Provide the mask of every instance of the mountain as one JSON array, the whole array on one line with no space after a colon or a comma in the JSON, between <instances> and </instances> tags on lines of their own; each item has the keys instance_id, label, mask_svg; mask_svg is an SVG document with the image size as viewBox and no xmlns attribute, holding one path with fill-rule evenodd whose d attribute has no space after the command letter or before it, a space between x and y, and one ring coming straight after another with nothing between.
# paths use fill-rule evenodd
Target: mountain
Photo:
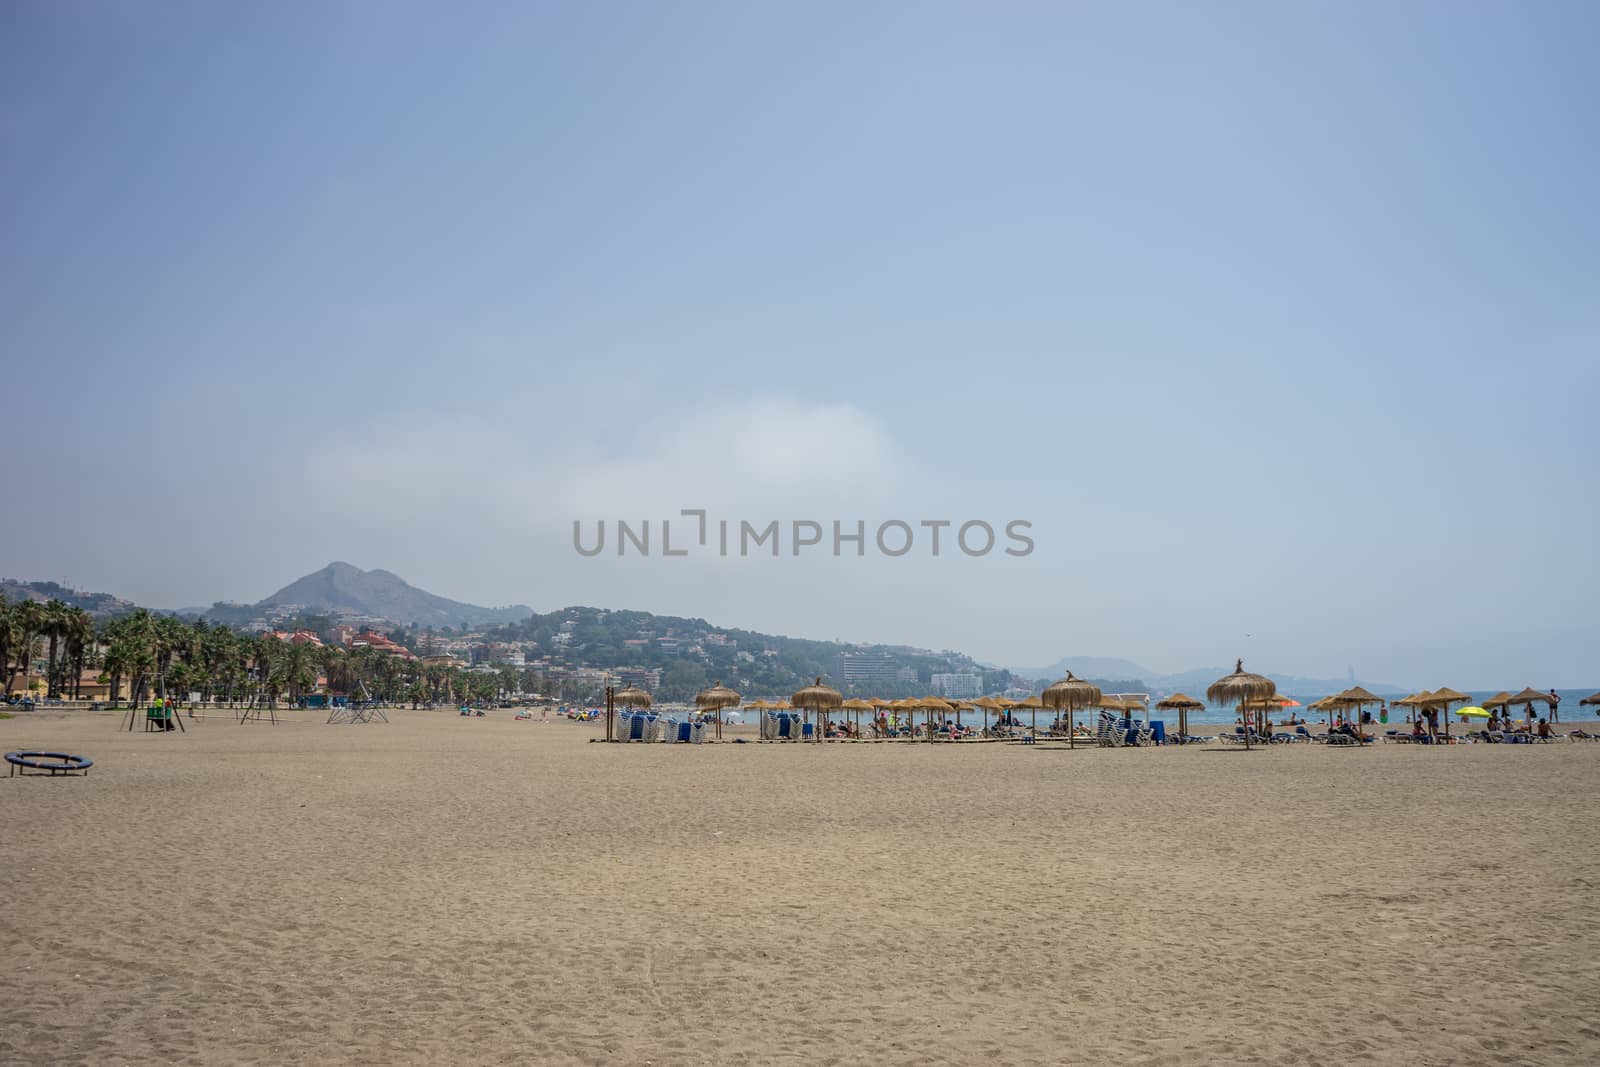
<instances>
[{"instance_id":1,"label":"mountain","mask_svg":"<svg viewBox=\"0 0 1600 1067\"><path fill-rule=\"evenodd\" d=\"M1110 657L1086 657L1067 657L1048 667L1032 668L1012 668L1013 673L1032 679L1047 679L1054 681L1062 678L1069 669L1079 678L1138 679L1151 680L1158 674L1148 668L1125 659Z\"/></svg>"},{"instance_id":2,"label":"mountain","mask_svg":"<svg viewBox=\"0 0 1600 1067\"><path fill-rule=\"evenodd\" d=\"M410 627L447 628L503 624L524 620L534 613L525 605L489 608L451 600L414 587L390 571L378 569L366 571L345 562L336 562L299 579L252 606L260 614L272 609L296 609L308 613L339 613L371 616Z\"/></svg>"}]
</instances>

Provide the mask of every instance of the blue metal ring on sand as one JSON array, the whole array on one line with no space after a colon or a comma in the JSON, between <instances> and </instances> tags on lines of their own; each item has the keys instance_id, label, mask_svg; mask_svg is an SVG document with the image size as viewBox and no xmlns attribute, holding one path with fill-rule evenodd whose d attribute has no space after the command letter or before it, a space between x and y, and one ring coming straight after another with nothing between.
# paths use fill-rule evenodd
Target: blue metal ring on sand
<instances>
[{"instance_id":1,"label":"blue metal ring on sand","mask_svg":"<svg viewBox=\"0 0 1600 1067\"><path fill-rule=\"evenodd\" d=\"M46 772L53 776L59 774L85 773L93 764L93 760L83 756L61 753L38 751L14 751L3 754L5 761L11 765L11 775L15 776L20 768ZM60 762L42 762L47 760Z\"/></svg>"}]
</instances>

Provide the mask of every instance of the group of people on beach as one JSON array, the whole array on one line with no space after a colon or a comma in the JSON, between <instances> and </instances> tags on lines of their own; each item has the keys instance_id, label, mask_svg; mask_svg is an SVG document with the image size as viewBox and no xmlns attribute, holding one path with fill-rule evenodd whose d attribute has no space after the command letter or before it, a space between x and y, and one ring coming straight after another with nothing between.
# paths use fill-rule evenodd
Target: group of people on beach
<instances>
[{"instance_id":1,"label":"group of people on beach","mask_svg":"<svg viewBox=\"0 0 1600 1067\"><path fill-rule=\"evenodd\" d=\"M911 716L890 715L880 711L872 720L871 726L875 737L915 736L919 731L926 735L929 728L926 724L919 725ZM967 724L959 724L947 717L932 725L933 736L956 741L980 733L977 727ZM848 722L829 722L825 737L860 738L859 729L850 726Z\"/></svg>"}]
</instances>

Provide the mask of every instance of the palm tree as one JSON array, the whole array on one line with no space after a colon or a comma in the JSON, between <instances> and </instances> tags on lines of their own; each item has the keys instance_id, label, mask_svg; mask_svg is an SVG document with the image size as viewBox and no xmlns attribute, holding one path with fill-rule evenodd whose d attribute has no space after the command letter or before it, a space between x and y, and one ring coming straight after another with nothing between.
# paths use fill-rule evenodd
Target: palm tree
<instances>
[{"instance_id":1,"label":"palm tree","mask_svg":"<svg viewBox=\"0 0 1600 1067\"><path fill-rule=\"evenodd\" d=\"M67 605L58 599L53 598L44 604L40 612L41 630L48 641L46 680L47 687L46 697L58 696L57 656L59 641L65 630Z\"/></svg>"},{"instance_id":2,"label":"palm tree","mask_svg":"<svg viewBox=\"0 0 1600 1067\"><path fill-rule=\"evenodd\" d=\"M0 671L5 677L5 692L8 697L11 690L11 657L14 650L21 644L21 629L17 610L0 594Z\"/></svg>"},{"instance_id":3,"label":"palm tree","mask_svg":"<svg viewBox=\"0 0 1600 1067\"><path fill-rule=\"evenodd\" d=\"M147 610L139 609L131 614L107 623L103 638L107 647L105 666L110 678L114 708L122 677L130 678L130 702L136 706L143 700L145 685L150 675L156 668L156 645L154 621Z\"/></svg>"},{"instance_id":4,"label":"palm tree","mask_svg":"<svg viewBox=\"0 0 1600 1067\"><path fill-rule=\"evenodd\" d=\"M36 648L37 639L44 631L47 619L44 605L34 600L25 600L17 607L17 618L20 634L17 644L18 654L18 670L22 676L24 685L27 685L27 676L30 671ZM6 692L8 697L12 691L12 678L8 675Z\"/></svg>"},{"instance_id":5,"label":"palm tree","mask_svg":"<svg viewBox=\"0 0 1600 1067\"><path fill-rule=\"evenodd\" d=\"M315 687L317 676L310 645L290 643L283 664L283 679L289 691L291 702L298 703L300 698Z\"/></svg>"},{"instance_id":6,"label":"palm tree","mask_svg":"<svg viewBox=\"0 0 1600 1067\"><path fill-rule=\"evenodd\" d=\"M356 668L349 653L341 647L331 646L323 650L322 655L323 668L327 679L329 694L341 693L354 697L359 680Z\"/></svg>"},{"instance_id":7,"label":"palm tree","mask_svg":"<svg viewBox=\"0 0 1600 1067\"><path fill-rule=\"evenodd\" d=\"M82 674L90 657L94 655L95 630L93 618L80 606L73 606L67 609L63 629L66 647L65 657L71 668L71 696L75 701L80 695Z\"/></svg>"},{"instance_id":8,"label":"palm tree","mask_svg":"<svg viewBox=\"0 0 1600 1067\"><path fill-rule=\"evenodd\" d=\"M154 654L157 679L161 697L167 696L167 674L176 656L188 660L194 658L198 645L194 632L175 616L162 616L153 620L152 633L152 650Z\"/></svg>"}]
</instances>

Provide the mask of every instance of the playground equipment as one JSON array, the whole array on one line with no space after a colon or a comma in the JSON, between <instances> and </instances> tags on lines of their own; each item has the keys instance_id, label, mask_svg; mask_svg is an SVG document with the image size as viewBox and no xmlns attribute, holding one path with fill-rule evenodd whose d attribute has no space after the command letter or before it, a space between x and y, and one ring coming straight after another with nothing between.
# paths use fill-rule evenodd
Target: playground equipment
<instances>
[{"instance_id":1,"label":"playground equipment","mask_svg":"<svg viewBox=\"0 0 1600 1067\"><path fill-rule=\"evenodd\" d=\"M26 776L29 770L54 776L59 774L72 775L80 773L86 775L88 770L93 764L93 760L79 755L27 750L4 753L4 759L10 766L10 775L15 776L19 774Z\"/></svg>"},{"instance_id":2,"label":"playground equipment","mask_svg":"<svg viewBox=\"0 0 1600 1067\"><path fill-rule=\"evenodd\" d=\"M146 731L172 731L175 723L178 732L186 732L181 716L177 714L178 708L174 705L158 703L143 709L143 720ZM133 704L129 709L126 725L127 731L132 732L140 720L140 708Z\"/></svg>"},{"instance_id":3,"label":"playground equipment","mask_svg":"<svg viewBox=\"0 0 1600 1067\"><path fill-rule=\"evenodd\" d=\"M389 721L382 709L375 704L360 704L353 703L345 705L336 705L331 708L327 724L352 724L382 722L386 723Z\"/></svg>"},{"instance_id":4,"label":"playground equipment","mask_svg":"<svg viewBox=\"0 0 1600 1067\"><path fill-rule=\"evenodd\" d=\"M240 725L251 721L266 721L275 726L278 722L275 711L275 706L271 704L264 706L260 703L252 702L240 711L238 721ZM267 719L263 720L263 712L266 712Z\"/></svg>"}]
</instances>

